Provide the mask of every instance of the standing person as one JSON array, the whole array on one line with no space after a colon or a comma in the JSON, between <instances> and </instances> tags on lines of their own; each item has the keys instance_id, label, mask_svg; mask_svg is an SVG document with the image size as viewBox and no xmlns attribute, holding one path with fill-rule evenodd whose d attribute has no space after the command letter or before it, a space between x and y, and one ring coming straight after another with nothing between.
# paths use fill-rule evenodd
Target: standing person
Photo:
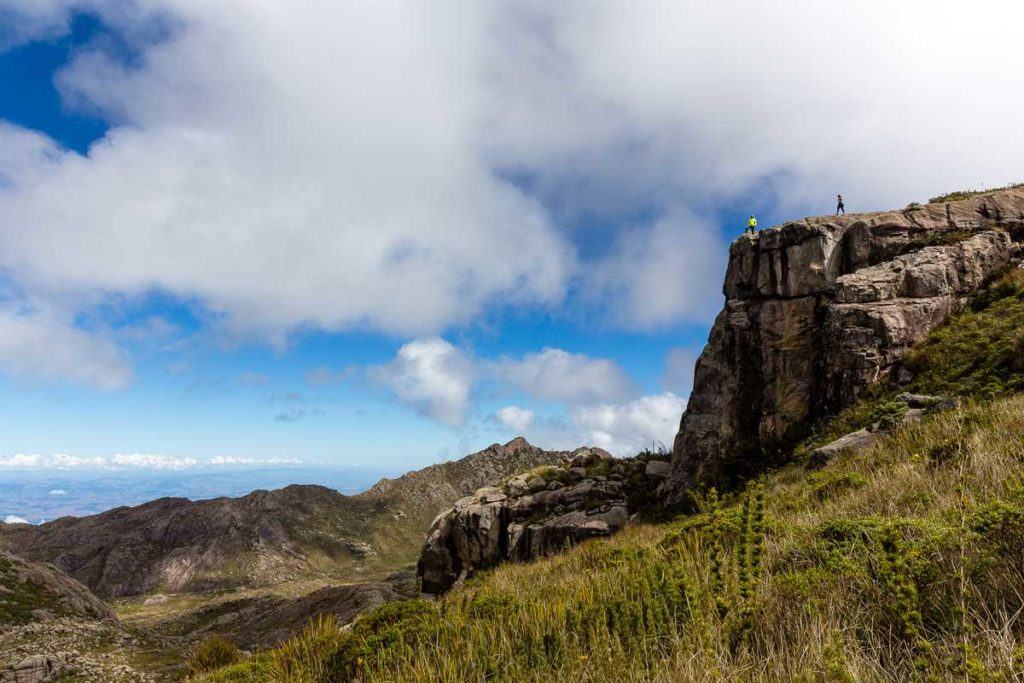
<instances>
[{"instance_id":1,"label":"standing person","mask_svg":"<svg viewBox=\"0 0 1024 683\"><path fill-rule=\"evenodd\" d=\"M757 222L755 216L751 215L748 221L747 231L746 232L752 235L756 234Z\"/></svg>"},{"instance_id":2,"label":"standing person","mask_svg":"<svg viewBox=\"0 0 1024 683\"><path fill-rule=\"evenodd\" d=\"M841 211L844 216L845 214L845 208L843 198L841 194L838 194L837 197L838 202L837 205L836 213L837 217Z\"/></svg>"}]
</instances>

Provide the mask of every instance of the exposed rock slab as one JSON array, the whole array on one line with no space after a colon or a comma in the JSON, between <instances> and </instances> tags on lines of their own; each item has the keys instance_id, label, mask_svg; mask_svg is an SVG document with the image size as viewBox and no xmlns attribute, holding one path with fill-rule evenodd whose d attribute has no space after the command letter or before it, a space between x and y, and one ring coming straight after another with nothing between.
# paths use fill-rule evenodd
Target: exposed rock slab
<instances>
[{"instance_id":1,"label":"exposed rock slab","mask_svg":"<svg viewBox=\"0 0 1024 683\"><path fill-rule=\"evenodd\" d=\"M478 569L489 567L506 560L526 561L554 553L591 538L608 536L625 526L638 504L638 494L650 490L667 475L666 467L647 457L616 459L600 449L582 448L574 452L571 461L564 466L543 468L515 476L497 486L484 488L456 502L454 507L438 515L427 534L418 565L421 587L425 593L440 594Z\"/></svg>"},{"instance_id":2,"label":"exposed rock slab","mask_svg":"<svg viewBox=\"0 0 1024 683\"><path fill-rule=\"evenodd\" d=\"M833 414L855 401L869 386L897 370L908 349L961 308L966 297L1006 268L1024 236L1024 187L985 194L958 202L911 207L903 211L803 219L739 238L732 244L724 288L726 301L711 330L709 340L697 363L693 390L674 443L672 471L659 491L668 503L680 502L691 487L730 479L739 472L758 468L753 460L795 439L814 419Z\"/></svg>"}]
</instances>

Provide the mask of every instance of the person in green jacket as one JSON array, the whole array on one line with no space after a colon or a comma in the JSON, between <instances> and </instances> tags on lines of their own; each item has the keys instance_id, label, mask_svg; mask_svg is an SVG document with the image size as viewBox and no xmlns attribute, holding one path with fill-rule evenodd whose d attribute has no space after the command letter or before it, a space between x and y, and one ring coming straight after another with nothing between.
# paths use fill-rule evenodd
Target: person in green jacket
<instances>
[{"instance_id":1,"label":"person in green jacket","mask_svg":"<svg viewBox=\"0 0 1024 683\"><path fill-rule=\"evenodd\" d=\"M757 221L754 215L751 215L748 221L747 232L750 234L756 234L757 230Z\"/></svg>"}]
</instances>

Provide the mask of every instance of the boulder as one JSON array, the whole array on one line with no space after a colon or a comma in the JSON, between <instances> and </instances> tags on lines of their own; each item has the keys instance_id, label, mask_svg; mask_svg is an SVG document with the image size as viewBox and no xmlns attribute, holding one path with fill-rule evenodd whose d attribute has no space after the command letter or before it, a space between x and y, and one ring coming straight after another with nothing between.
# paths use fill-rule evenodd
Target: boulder
<instances>
[{"instance_id":1,"label":"boulder","mask_svg":"<svg viewBox=\"0 0 1024 683\"><path fill-rule=\"evenodd\" d=\"M505 561L527 561L547 555L592 538L608 536L623 528L636 511L631 502L639 491L651 488L667 474L668 462L617 459L601 449L581 448L574 452L564 467L550 467L542 478L531 475L513 476L499 487L484 488L462 499L434 519L422 549L417 569L423 593L440 594L475 571ZM543 487L534 478L546 482Z\"/></svg>"}]
</instances>

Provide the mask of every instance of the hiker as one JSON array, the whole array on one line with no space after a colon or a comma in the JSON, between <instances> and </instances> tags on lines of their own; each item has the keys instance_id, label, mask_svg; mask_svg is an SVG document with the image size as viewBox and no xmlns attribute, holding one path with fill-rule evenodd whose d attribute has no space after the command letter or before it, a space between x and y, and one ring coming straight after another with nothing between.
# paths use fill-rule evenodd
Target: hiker
<instances>
[{"instance_id":1,"label":"hiker","mask_svg":"<svg viewBox=\"0 0 1024 683\"><path fill-rule=\"evenodd\" d=\"M837 197L838 201L837 206L836 213L837 217L841 211L844 216L845 214L845 208L843 198L841 194L838 194Z\"/></svg>"},{"instance_id":2,"label":"hiker","mask_svg":"<svg viewBox=\"0 0 1024 683\"><path fill-rule=\"evenodd\" d=\"M746 232L752 235L756 234L757 228L757 222L755 216L751 215L748 221L747 231Z\"/></svg>"}]
</instances>

